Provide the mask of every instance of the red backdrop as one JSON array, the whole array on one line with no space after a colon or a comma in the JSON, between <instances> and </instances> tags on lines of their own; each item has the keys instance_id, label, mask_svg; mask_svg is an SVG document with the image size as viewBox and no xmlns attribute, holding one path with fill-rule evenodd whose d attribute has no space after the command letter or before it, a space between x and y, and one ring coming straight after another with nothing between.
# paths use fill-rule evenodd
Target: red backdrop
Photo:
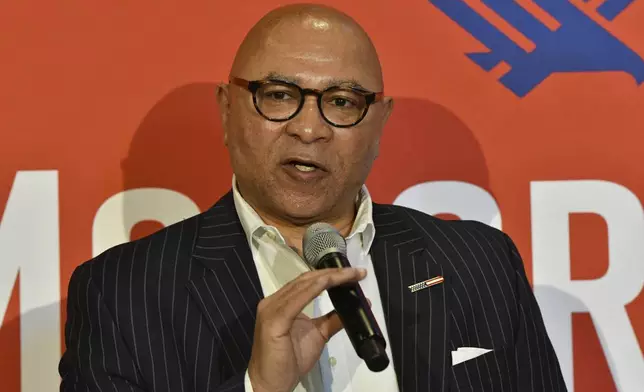
<instances>
[{"instance_id":1,"label":"red backdrop","mask_svg":"<svg viewBox=\"0 0 644 392\"><path fill-rule=\"evenodd\" d=\"M236 49L247 30L267 11L286 2L270 1L124 2L23 2L4 2L0 16L0 213L4 212L0 234L0 377L1 391L57 390L50 368L38 389L39 370L24 362L25 352L36 352L53 343L35 342L25 321L36 303L51 306L61 315L37 317L44 332L60 328L44 322L64 322L66 287L74 267L92 256L93 226L98 209L110 198L125 190L144 188L169 189L183 194L203 210L230 188L231 174L221 132L214 94L215 83L226 79ZM361 1L324 1L354 16L372 37L380 53L385 75L385 91L395 97L395 108L382 143L382 152L367 183L376 201L390 203L414 184L454 181L471 184L493 196L502 220L502 228L517 242L532 282L537 266L536 240L549 252L547 227L550 212L561 210L554 186L573 204L585 197L615 213L589 210L581 200L578 212L569 207L564 233L569 252L560 268L569 269L569 282L547 281L548 266L555 260L543 256L544 285L565 292L577 282L598 283L614 266L636 266L621 274L631 276L628 286L640 293L644 279L644 255L636 237L611 238L614 233L639 233L642 211L638 200L644 196L644 87L636 82L638 74L618 69L553 72L526 94L518 94L499 80L511 68L506 61L486 72L465 54L488 50L481 35L464 27L462 21L440 8L440 2L423 0ZM578 297L588 311L570 310L572 336L554 317L546 320L554 340L572 343L574 391L633 390L633 380L643 377L644 298L611 299L611 290L620 291L618 278L611 280L605 304L601 296ZM640 59L644 58L644 1L635 1L611 21L599 12L603 1L571 1L583 19L611 35ZM19 175L45 174L54 181L53 218L38 216L42 203L28 204L41 194L18 193ZM468 5L527 52L541 48L481 1L453 0ZM41 219L53 219L52 237L21 235L20 226L9 222L9 210L18 217L29 217L37 227ZM553 31L578 19L560 20L536 5L548 2L524 0L521 4ZM54 263L58 276L27 279L21 271L38 267L39 263ZM626 319L609 326L600 312L616 306L625 310ZM23 257L22 249L38 248L59 251L51 260ZM159 227L152 219L136 225L130 236L135 238ZM539 299L544 309L557 308L557 294L544 291ZM24 304L23 296L46 291L59 294ZM455 219L459 211L439 211ZM599 189L622 189L614 195ZM622 344L632 349L620 355ZM565 343L556 344L563 356ZM613 244L621 250L611 253Z\"/></svg>"}]
</instances>

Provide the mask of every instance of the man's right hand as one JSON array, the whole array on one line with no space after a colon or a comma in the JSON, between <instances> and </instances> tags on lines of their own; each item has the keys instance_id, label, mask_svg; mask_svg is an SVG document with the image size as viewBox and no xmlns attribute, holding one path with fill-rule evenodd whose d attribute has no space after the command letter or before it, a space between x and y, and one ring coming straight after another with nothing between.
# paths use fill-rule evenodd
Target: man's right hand
<instances>
[{"instance_id":1,"label":"man's right hand","mask_svg":"<svg viewBox=\"0 0 644 392\"><path fill-rule=\"evenodd\" d=\"M366 276L366 270L353 268L338 268L318 270L304 273L273 294L260 301L258 307L251 358L249 364L248 373L254 392L289 392L293 390L301 377L311 370L321 355L324 346L333 335L342 329L342 324L337 314L333 311L312 320L301 312L305 307L326 289L350 282L357 282Z\"/></svg>"}]
</instances>

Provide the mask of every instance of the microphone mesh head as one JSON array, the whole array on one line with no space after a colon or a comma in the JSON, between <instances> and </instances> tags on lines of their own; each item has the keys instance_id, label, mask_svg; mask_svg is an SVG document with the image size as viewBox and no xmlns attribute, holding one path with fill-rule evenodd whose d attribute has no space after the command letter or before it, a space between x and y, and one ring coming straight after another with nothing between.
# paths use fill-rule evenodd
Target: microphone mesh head
<instances>
[{"instance_id":1,"label":"microphone mesh head","mask_svg":"<svg viewBox=\"0 0 644 392\"><path fill-rule=\"evenodd\" d=\"M303 251L306 262L314 268L317 268L317 264L322 257L329 253L336 252L341 253L346 255L346 241L338 231L332 226L326 223L321 222L313 224L307 228L303 240Z\"/></svg>"}]
</instances>

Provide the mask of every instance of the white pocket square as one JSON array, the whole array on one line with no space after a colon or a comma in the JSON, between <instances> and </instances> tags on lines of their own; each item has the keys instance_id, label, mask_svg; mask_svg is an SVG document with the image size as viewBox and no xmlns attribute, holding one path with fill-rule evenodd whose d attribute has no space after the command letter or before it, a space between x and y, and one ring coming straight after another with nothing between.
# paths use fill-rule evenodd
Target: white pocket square
<instances>
[{"instance_id":1,"label":"white pocket square","mask_svg":"<svg viewBox=\"0 0 644 392\"><path fill-rule=\"evenodd\" d=\"M456 350L451 352L452 356L452 366L475 358L479 356L487 353L493 350L488 349L473 347L461 347Z\"/></svg>"}]
</instances>

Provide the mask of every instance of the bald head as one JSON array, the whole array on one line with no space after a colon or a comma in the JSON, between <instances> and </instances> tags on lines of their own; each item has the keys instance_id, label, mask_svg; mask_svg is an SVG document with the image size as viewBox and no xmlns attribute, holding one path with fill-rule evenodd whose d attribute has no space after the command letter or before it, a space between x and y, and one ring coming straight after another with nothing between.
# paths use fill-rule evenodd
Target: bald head
<instances>
[{"instance_id":1,"label":"bald head","mask_svg":"<svg viewBox=\"0 0 644 392\"><path fill-rule=\"evenodd\" d=\"M332 84L339 81L358 81L363 87L372 91L380 91L383 87L382 72L376 49L367 34L357 22L347 15L335 9L323 5L297 4L282 7L271 11L256 23L243 40L235 57L231 71L231 75L254 80L276 75L292 78L294 82L305 80L317 79L323 84Z\"/></svg>"}]
</instances>

